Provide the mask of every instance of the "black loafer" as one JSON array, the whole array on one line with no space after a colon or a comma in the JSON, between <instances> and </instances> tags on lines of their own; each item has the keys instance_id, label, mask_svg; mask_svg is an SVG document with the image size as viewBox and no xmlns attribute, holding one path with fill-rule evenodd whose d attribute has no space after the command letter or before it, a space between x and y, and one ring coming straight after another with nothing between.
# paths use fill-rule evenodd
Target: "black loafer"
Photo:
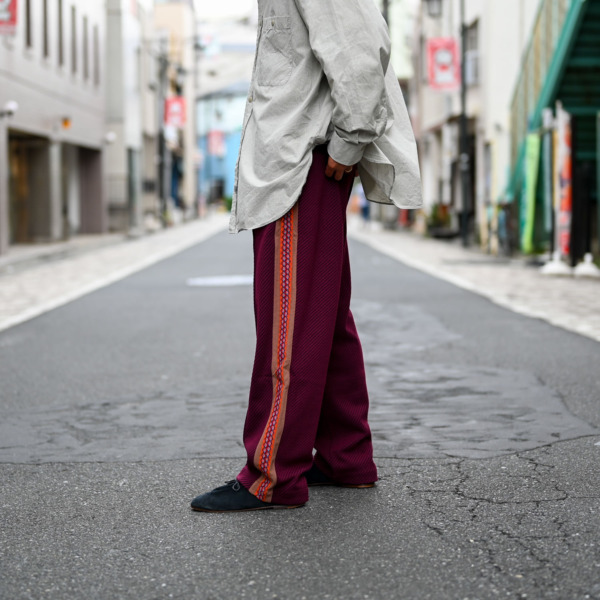
<instances>
[{"instance_id":1,"label":"black loafer","mask_svg":"<svg viewBox=\"0 0 600 600\"><path fill-rule=\"evenodd\" d=\"M334 486L346 488L353 488L357 489L362 488L371 488L375 486L375 482L371 482L360 484L349 484L337 482L327 476L313 463L312 467L306 474L307 483L309 487L322 486Z\"/></svg>"},{"instance_id":2,"label":"black loafer","mask_svg":"<svg viewBox=\"0 0 600 600\"><path fill-rule=\"evenodd\" d=\"M304 504L294 505L284 505L271 503L262 501L252 494L246 489L236 480L231 480L224 485L197 497L191 503L191 508L196 511L207 512L237 512L276 509L289 509L301 507Z\"/></svg>"}]
</instances>

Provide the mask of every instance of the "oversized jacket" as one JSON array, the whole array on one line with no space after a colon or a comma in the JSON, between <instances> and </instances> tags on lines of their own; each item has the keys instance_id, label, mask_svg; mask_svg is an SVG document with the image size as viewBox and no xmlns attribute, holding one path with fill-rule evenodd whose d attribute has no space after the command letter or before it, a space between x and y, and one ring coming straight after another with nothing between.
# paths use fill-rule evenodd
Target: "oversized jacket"
<instances>
[{"instance_id":1,"label":"oversized jacket","mask_svg":"<svg viewBox=\"0 0 600 600\"><path fill-rule=\"evenodd\" d=\"M373 0L258 0L259 19L255 63L244 117L241 146L237 165L230 228L232 232L260 227L282 217L297 201L312 161L312 149L327 142L329 155L343 165L357 165L366 196L371 201L396 205L402 208L419 208L422 204L420 178L415 141L408 114L397 79L389 62L390 43L386 25Z\"/></svg>"}]
</instances>

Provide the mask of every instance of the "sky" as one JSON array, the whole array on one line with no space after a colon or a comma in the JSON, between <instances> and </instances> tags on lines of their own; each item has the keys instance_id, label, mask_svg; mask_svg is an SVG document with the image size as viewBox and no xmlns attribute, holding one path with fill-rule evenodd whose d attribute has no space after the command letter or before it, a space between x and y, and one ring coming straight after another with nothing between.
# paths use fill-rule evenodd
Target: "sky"
<instances>
[{"instance_id":1,"label":"sky","mask_svg":"<svg viewBox=\"0 0 600 600\"><path fill-rule=\"evenodd\" d=\"M201 20L207 20L246 16L251 14L254 8L256 0L195 0L199 16Z\"/></svg>"}]
</instances>

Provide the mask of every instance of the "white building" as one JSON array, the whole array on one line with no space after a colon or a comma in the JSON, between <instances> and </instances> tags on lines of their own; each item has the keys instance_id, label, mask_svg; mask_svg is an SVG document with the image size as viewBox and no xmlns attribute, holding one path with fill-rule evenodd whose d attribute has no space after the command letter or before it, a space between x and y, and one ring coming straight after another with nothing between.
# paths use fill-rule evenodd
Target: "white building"
<instances>
[{"instance_id":1,"label":"white building","mask_svg":"<svg viewBox=\"0 0 600 600\"><path fill-rule=\"evenodd\" d=\"M155 0L154 15L156 33L164 39L165 45L161 50L167 61L166 80L167 85L163 92L167 98L177 98L182 100L185 120L177 126L167 125L165 134L168 151L167 160L163 166L170 197L177 205L179 201L188 210L196 207L197 195L197 171L199 167L199 154L196 147L195 102L198 82L197 63L200 48L198 42L195 7L193 0Z\"/></svg>"},{"instance_id":2,"label":"white building","mask_svg":"<svg viewBox=\"0 0 600 600\"><path fill-rule=\"evenodd\" d=\"M110 230L125 230L141 226L143 213L151 212L157 216L159 211L156 161L158 121L156 59L157 42L154 33L152 0L107 0L107 130L114 141L107 149L107 176Z\"/></svg>"},{"instance_id":3,"label":"white building","mask_svg":"<svg viewBox=\"0 0 600 600\"><path fill-rule=\"evenodd\" d=\"M103 182L103 159L105 139L105 3L82 0L40 0L2 3L4 9L16 6L16 25L7 27L2 25L1 19L10 22L13 15L0 15L0 253L6 252L11 243L60 240L74 233L102 232L107 228L105 193ZM7 102L19 108L12 114L6 114Z\"/></svg>"},{"instance_id":4,"label":"white building","mask_svg":"<svg viewBox=\"0 0 600 600\"><path fill-rule=\"evenodd\" d=\"M468 149L470 161L469 213L476 219L472 226L483 247L488 247L490 220L493 228L495 205L502 201L507 182L509 163L509 107L520 66L521 56L539 5L539 0L505 0L498 2L483 0L464 0L465 10L467 66L465 76L467 84ZM423 183L424 213L430 216L435 206L440 207L452 217L451 229L458 229L458 215L463 211L459 155L459 118L461 110L459 91L439 91L432 88L429 81L427 58L427 41L433 38L453 37L460 43L460 2L453 0L441 0L441 16L433 17L428 14L428 2L423 0L416 21L414 45L415 73L411 91L411 112L418 141Z\"/></svg>"}]
</instances>

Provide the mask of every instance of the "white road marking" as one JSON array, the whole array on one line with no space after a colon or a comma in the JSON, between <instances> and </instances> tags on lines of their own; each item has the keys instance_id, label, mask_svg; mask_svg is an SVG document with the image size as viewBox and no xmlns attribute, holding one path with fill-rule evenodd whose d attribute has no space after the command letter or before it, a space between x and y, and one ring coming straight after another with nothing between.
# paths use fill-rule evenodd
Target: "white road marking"
<instances>
[{"instance_id":1,"label":"white road marking","mask_svg":"<svg viewBox=\"0 0 600 600\"><path fill-rule=\"evenodd\" d=\"M189 278L186 283L191 287L223 287L244 286L253 285L253 275L228 275L226 276L217 276L207 277Z\"/></svg>"}]
</instances>

